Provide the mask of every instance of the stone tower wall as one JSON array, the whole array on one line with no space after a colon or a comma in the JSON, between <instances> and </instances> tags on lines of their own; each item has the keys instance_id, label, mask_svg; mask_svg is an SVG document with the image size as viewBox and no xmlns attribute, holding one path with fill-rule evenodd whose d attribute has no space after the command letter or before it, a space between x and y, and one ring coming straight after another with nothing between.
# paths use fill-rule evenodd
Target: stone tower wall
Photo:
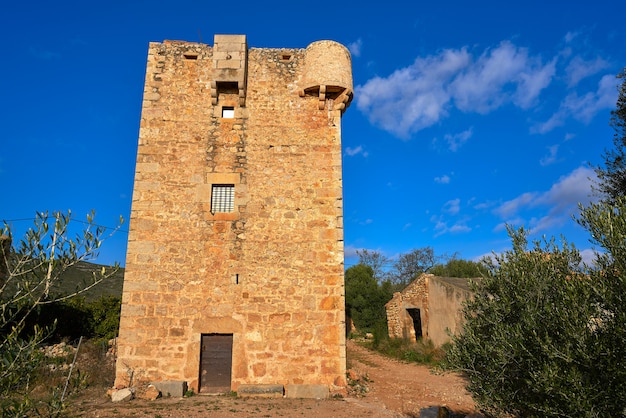
<instances>
[{"instance_id":1,"label":"stone tower wall","mask_svg":"<svg viewBox=\"0 0 626 418\"><path fill-rule=\"evenodd\" d=\"M345 361L341 142L340 117L353 96L349 54L343 46L329 41L326 55L317 47L314 59L307 57L307 49L248 49L244 35L215 36L215 46L183 42L150 43L138 151L118 346L116 386L121 387L140 381L180 380L198 391L201 335L205 334L233 334L231 390L243 384L318 384L331 388L345 386ZM235 192L234 212L211 212L211 187L221 184L233 184ZM315 73L325 66L337 73L315 83ZM234 110L234 118L221 117L224 107ZM327 89L327 79L337 80Z\"/></svg>"}]
</instances>

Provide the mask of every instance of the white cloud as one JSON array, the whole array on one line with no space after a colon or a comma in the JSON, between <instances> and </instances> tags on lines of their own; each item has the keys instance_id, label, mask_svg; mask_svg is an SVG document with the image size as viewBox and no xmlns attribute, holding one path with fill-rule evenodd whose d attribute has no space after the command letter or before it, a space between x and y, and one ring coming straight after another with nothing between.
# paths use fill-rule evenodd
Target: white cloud
<instances>
[{"instance_id":1,"label":"white cloud","mask_svg":"<svg viewBox=\"0 0 626 418\"><path fill-rule=\"evenodd\" d=\"M360 57L363 44L362 40L360 37L358 40L349 44L348 43L348 48L352 56L356 57Z\"/></svg>"},{"instance_id":2,"label":"white cloud","mask_svg":"<svg viewBox=\"0 0 626 418\"><path fill-rule=\"evenodd\" d=\"M408 138L410 134L435 124L447 117L453 105L465 112L487 113L509 102L524 109L534 104L542 90L550 84L555 72L555 59L545 65L539 56L531 56L526 48L520 48L509 42L503 42L497 47L485 50L480 56L474 57L466 48L442 50L439 54L417 58L411 66L397 70L387 77L374 77L356 88L357 107L369 117L370 122L402 138Z\"/></svg>"},{"instance_id":3,"label":"white cloud","mask_svg":"<svg viewBox=\"0 0 626 418\"><path fill-rule=\"evenodd\" d=\"M358 256L357 251L359 251L362 249L358 248L357 248L351 245L346 245L344 249L344 257L347 258L356 257Z\"/></svg>"},{"instance_id":4,"label":"white cloud","mask_svg":"<svg viewBox=\"0 0 626 418\"><path fill-rule=\"evenodd\" d=\"M567 82L569 87L575 86L583 79L599 72L609 67L609 63L600 57L590 60L585 60L579 56L574 56L565 69Z\"/></svg>"},{"instance_id":5,"label":"white cloud","mask_svg":"<svg viewBox=\"0 0 626 418\"><path fill-rule=\"evenodd\" d=\"M588 204L591 200L591 186L596 178L595 172L590 168L583 166L574 170L566 176L562 176L547 192L528 192L503 203L494 209L494 213L500 217L506 223L513 225L527 225L535 232L546 230L556 225L561 225L570 218L579 204ZM541 211L541 216L528 216L528 211L537 210ZM526 221L523 214L527 214Z\"/></svg>"},{"instance_id":6,"label":"white cloud","mask_svg":"<svg viewBox=\"0 0 626 418\"><path fill-rule=\"evenodd\" d=\"M456 134L446 134L443 139L448 143L449 151L455 152L472 137L473 133L473 128L469 128L469 129L460 133Z\"/></svg>"},{"instance_id":7,"label":"white cloud","mask_svg":"<svg viewBox=\"0 0 626 418\"><path fill-rule=\"evenodd\" d=\"M448 223L434 217L430 220L436 223L434 227L435 232L434 237L437 237L449 233L464 233L471 232L472 229L466 225L466 220L461 220L457 222L451 226L448 226Z\"/></svg>"},{"instance_id":8,"label":"white cloud","mask_svg":"<svg viewBox=\"0 0 626 418\"><path fill-rule=\"evenodd\" d=\"M596 259L596 252L592 249L585 249L580 251L580 254L584 263L588 265L593 265Z\"/></svg>"},{"instance_id":9,"label":"white cloud","mask_svg":"<svg viewBox=\"0 0 626 418\"><path fill-rule=\"evenodd\" d=\"M422 58L417 58L413 65L396 71L386 78L376 77L369 80L363 85L356 87L357 107L368 115L370 121L385 130L405 138L412 132L418 131L434 124L448 115L447 109L450 105L451 96L448 90L448 86L453 77L470 63L471 58L466 49L460 50L444 50L439 55Z\"/></svg>"},{"instance_id":10,"label":"white cloud","mask_svg":"<svg viewBox=\"0 0 626 418\"><path fill-rule=\"evenodd\" d=\"M564 124L570 117L584 123L589 123L594 116L601 110L614 107L617 99L617 81L614 75L605 75L600 79L596 92L589 92L581 96L574 92L566 96L564 100L561 102L560 107L546 122L538 124L531 129L531 132L538 133L546 133Z\"/></svg>"},{"instance_id":11,"label":"white cloud","mask_svg":"<svg viewBox=\"0 0 626 418\"><path fill-rule=\"evenodd\" d=\"M359 155L360 154L364 156L362 157L366 157L369 155L367 151L364 151L363 147L360 145L358 146L353 148L348 146L345 150L346 155L351 156Z\"/></svg>"},{"instance_id":12,"label":"white cloud","mask_svg":"<svg viewBox=\"0 0 626 418\"><path fill-rule=\"evenodd\" d=\"M539 57L530 57L527 49L518 47L509 42L505 41L495 48L486 51L453 80L450 86L455 103L460 110L468 112L472 111L485 114L510 101L523 108L530 106L542 90L550 83L555 71L555 61L544 65Z\"/></svg>"},{"instance_id":13,"label":"white cloud","mask_svg":"<svg viewBox=\"0 0 626 418\"><path fill-rule=\"evenodd\" d=\"M443 207L443 211L451 215L455 215L459 213L460 209L460 199L458 198L456 199L450 200L445 203Z\"/></svg>"},{"instance_id":14,"label":"white cloud","mask_svg":"<svg viewBox=\"0 0 626 418\"><path fill-rule=\"evenodd\" d=\"M559 148L559 144L557 144L547 147L548 151L548 155L545 156L540 159L540 164L541 166L545 166L553 164L557 160L557 156Z\"/></svg>"},{"instance_id":15,"label":"white cloud","mask_svg":"<svg viewBox=\"0 0 626 418\"><path fill-rule=\"evenodd\" d=\"M433 178L436 183L443 184L449 184L450 182L450 178L448 175L444 175L442 176Z\"/></svg>"}]
</instances>

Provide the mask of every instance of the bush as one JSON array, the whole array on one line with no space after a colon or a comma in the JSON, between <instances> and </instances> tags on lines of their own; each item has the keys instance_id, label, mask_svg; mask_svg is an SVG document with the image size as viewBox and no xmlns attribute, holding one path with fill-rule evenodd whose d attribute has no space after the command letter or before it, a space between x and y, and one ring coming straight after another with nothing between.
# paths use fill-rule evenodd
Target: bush
<instances>
[{"instance_id":1,"label":"bush","mask_svg":"<svg viewBox=\"0 0 626 418\"><path fill-rule=\"evenodd\" d=\"M21 337L28 337L36 325L51 330L46 342L59 342L65 340L74 341L81 337L91 338L108 341L116 336L119 326L121 298L112 296L104 296L88 304L83 297L77 297L64 301L43 305L29 315Z\"/></svg>"},{"instance_id":2,"label":"bush","mask_svg":"<svg viewBox=\"0 0 626 418\"><path fill-rule=\"evenodd\" d=\"M372 340L371 347L385 356L408 362L432 365L438 365L445 358L446 347L436 347L432 341L427 339L421 339L417 341L411 341L407 339L395 338L390 338L387 336L378 341Z\"/></svg>"},{"instance_id":3,"label":"bush","mask_svg":"<svg viewBox=\"0 0 626 418\"><path fill-rule=\"evenodd\" d=\"M624 241L626 235L625 210L621 207L621 224L607 223L596 232L595 238L616 234L609 226L621 228L619 254L599 242L610 252L599 270L586 271L581 266L581 259L577 249L565 242L559 247L553 240L536 242L529 251L526 230L509 231L514 247L487 264L489 270L484 279L474 286L475 298L467 303L464 312L466 323L462 334L455 337L447 358L450 366L465 373L469 382L468 387L478 405L488 414L530 417L595 417L622 416L626 402L625 329L626 290L623 269L614 270L614 259L625 260ZM602 209L614 214L613 209L595 207L583 215L581 223L589 228L599 223L594 216L606 219L611 217L598 215ZM611 301L612 295L620 300Z\"/></svg>"},{"instance_id":4,"label":"bush","mask_svg":"<svg viewBox=\"0 0 626 418\"><path fill-rule=\"evenodd\" d=\"M392 295L390 284L386 282L379 286L375 278L371 267L362 264L358 264L346 270L345 275L345 289L346 311L348 315L353 321L356 328L361 332L374 332L375 328L380 327L383 323L386 329L386 316L385 303L391 299Z\"/></svg>"}]
</instances>

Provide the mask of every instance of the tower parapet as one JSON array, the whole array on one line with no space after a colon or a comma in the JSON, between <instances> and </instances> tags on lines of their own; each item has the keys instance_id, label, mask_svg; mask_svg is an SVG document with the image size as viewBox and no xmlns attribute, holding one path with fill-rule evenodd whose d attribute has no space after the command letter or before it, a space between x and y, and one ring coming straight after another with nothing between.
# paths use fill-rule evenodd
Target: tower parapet
<instances>
[{"instance_id":1,"label":"tower parapet","mask_svg":"<svg viewBox=\"0 0 626 418\"><path fill-rule=\"evenodd\" d=\"M312 42L306 49L302 85L300 95L317 95L319 99L319 109L324 109L327 99L333 99L336 103L335 108L344 111L349 105L353 96L353 85L350 54L346 47L336 42L328 40Z\"/></svg>"}]
</instances>

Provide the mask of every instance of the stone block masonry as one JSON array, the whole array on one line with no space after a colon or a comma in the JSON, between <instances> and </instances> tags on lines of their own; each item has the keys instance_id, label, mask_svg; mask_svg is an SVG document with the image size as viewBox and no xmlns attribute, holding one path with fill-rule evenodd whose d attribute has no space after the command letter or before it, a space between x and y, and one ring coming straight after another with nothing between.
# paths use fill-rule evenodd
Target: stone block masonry
<instances>
[{"instance_id":1,"label":"stone block masonry","mask_svg":"<svg viewBox=\"0 0 626 418\"><path fill-rule=\"evenodd\" d=\"M236 390L241 385L293 385L316 385L332 392L345 387L345 338L341 140L341 117L353 98L350 56L346 48L334 41L319 41L301 49L248 48L245 35L216 35L213 45L173 41L150 43L142 111L118 345L116 387L133 386L142 382L185 381L191 390L210 393Z\"/></svg>"}]
</instances>

